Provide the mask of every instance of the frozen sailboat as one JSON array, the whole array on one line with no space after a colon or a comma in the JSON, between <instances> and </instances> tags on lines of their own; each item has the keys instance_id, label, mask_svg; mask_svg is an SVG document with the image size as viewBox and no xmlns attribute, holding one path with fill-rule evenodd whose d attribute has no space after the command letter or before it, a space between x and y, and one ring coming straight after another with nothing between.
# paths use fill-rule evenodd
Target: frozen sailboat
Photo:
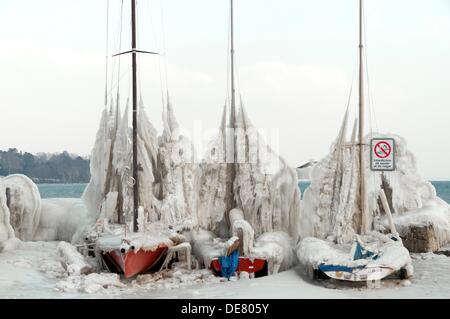
<instances>
[{"instance_id":1,"label":"frozen sailboat","mask_svg":"<svg viewBox=\"0 0 450 319\"><path fill-rule=\"evenodd\" d=\"M302 232L304 238L297 247L297 255L301 263L305 265L311 275L315 278L322 276L339 280L358 281L380 280L394 273L399 273L401 278L406 278L412 275L412 264L408 249L405 248L394 224L391 211L392 201L388 201L384 187L374 188L373 172L368 170L368 144L365 135L364 75L363 42L363 1L359 0L359 76L358 121L355 121L350 141L346 140L347 125L349 112L348 107L337 139L333 146L331 154L315 166L312 173L312 183L305 193ZM381 227L373 214L375 209L389 221L387 227Z\"/></svg>"},{"instance_id":2,"label":"frozen sailboat","mask_svg":"<svg viewBox=\"0 0 450 319\"><path fill-rule=\"evenodd\" d=\"M229 39L229 60L227 96L219 131L215 139L210 143L201 166L202 170L199 194L198 215L198 222L203 231L194 236L194 251L207 268L211 268L219 273L223 272L222 262L230 255L235 258L236 273L248 273L252 276L272 274L289 268L293 261L293 243L298 239L298 220L300 208L300 191L297 186L297 177L295 171L287 165L285 161L268 146L248 117L241 99L240 104L236 102L234 28L234 1L230 0ZM236 236L239 244L234 246L237 253L233 254L228 249Z\"/></svg>"},{"instance_id":3,"label":"frozen sailboat","mask_svg":"<svg viewBox=\"0 0 450 319\"><path fill-rule=\"evenodd\" d=\"M131 0L131 50L118 53L113 56L131 55L132 61L131 69L132 105L132 124L131 139L128 124L128 104L123 117L120 117L119 102L119 91L117 87L117 98L115 106L111 98L111 111L105 109L91 159L91 180L82 197L89 211L93 212L93 226L85 234L84 238L100 258L102 265L110 271L123 273L127 279L151 269L162 263L167 252L183 241L182 236L177 233L177 229L161 221L161 206L165 206L156 197L155 172L157 168L159 149L156 130L152 126L143 109L142 98L138 104L137 54L156 54L154 53L137 49L136 36L136 0ZM119 67L118 78L121 76ZM123 10L123 1L122 3L121 15Z\"/></svg>"}]
</instances>

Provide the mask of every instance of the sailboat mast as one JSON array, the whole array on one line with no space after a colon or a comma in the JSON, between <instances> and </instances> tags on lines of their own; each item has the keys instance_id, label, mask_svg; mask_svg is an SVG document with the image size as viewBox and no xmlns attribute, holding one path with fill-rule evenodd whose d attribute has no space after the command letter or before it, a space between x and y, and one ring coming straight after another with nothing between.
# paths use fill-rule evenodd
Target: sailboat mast
<instances>
[{"instance_id":1,"label":"sailboat mast","mask_svg":"<svg viewBox=\"0 0 450 319\"><path fill-rule=\"evenodd\" d=\"M224 136L225 140L224 147L225 145L226 178L226 185L225 196L226 200L225 207L226 216L232 209L236 207L236 204L234 196L234 183L236 175L237 152L236 151L236 108L235 89L234 44L234 15L233 0L230 0L230 31L229 35L230 57L230 80L231 92L227 92L227 96L231 98L230 105L230 110L229 121L225 118L226 123L226 128ZM229 219L225 218L228 228L229 226ZM225 106L225 113L227 110L228 105Z\"/></svg>"},{"instance_id":2,"label":"sailboat mast","mask_svg":"<svg viewBox=\"0 0 450 319\"><path fill-rule=\"evenodd\" d=\"M132 107L133 111L132 118L133 151L133 177L134 181L133 192L133 231L136 232L138 231L137 219L138 215L139 199L139 185L138 170L139 172L138 164L137 141L137 83L136 40L136 0L131 0L131 8L132 30L132 93L133 97L132 102Z\"/></svg>"},{"instance_id":3,"label":"sailboat mast","mask_svg":"<svg viewBox=\"0 0 450 319\"><path fill-rule=\"evenodd\" d=\"M363 76L364 72L363 57L363 0L359 0L359 159L360 181L360 198L361 220L361 234L367 233L367 200L366 187L365 174L364 151L364 121L365 117L364 102L364 80Z\"/></svg>"},{"instance_id":4,"label":"sailboat mast","mask_svg":"<svg viewBox=\"0 0 450 319\"><path fill-rule=\"evenodd\" d=\"M235 133L236 125L236 105L235 82L235 68L234 53L235 55L234 46L234 6L233 8L234 1L230 0L230 53L231 75L230 73L231 81L231 102L230 121L230 125L233 130L233 137L234 135L232 148L234 159L234 163L238 162L237 161L236 146L235 138L236 140L236 131Z\"/></svg>"}]
</instances>

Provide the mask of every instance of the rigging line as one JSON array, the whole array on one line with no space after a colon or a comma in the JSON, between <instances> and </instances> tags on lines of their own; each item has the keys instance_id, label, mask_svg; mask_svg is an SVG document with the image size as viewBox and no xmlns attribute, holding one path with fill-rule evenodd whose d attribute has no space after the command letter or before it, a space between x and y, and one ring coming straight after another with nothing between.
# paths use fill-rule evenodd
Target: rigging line
<instances>
[{"instance_id":1,"label":"rigging line","mask_svg":"<svg viewBox=\"0 0 450 319\"><path fill-rule=\"evenodd\" d=\"M228 28L228 34L227 32L228 37L227 41L227 45L226 74L226 90L225 103L225 107L230 104L230 61L231 55L230 57L231 41L231 25L230 21L231 17L231 7L229 10L228 25L227 30Z\"/></svg>"},{"instance_id":2,"label":"rigging line","mask_svg":"<svg viewBox=\"0 0 450 319\"><path fill-rule=\"evenodd\" d=\"M364 43L363 57L365 66L364 71L365 80L369 79L368 78L368 74L367 69L368 65L367 60L367 53L366 55L367 49L366 33L365 31L366 27L365 12L365 8L363 8L362 10L362 14L363 30L362 28L363 36L363 45ZM370 90L367 82L367 84L365 90L367 94L364 96L367 96L367 104L369 112L368 111L366 117L368 117L369 123L369 134L372 139L373 135L373 128L372 111L372 107L370 99Z\"/></svg>"},{"instance_id":3,"label":"rigging line","mask_svg":"<svg viewBox=\"0 0 450 319\"><path fill-rule=\"evenodd\" d=\"M236 66L239 64L238 61L238 54L236 54L236 50L234 50L234 66L231 67L234 67L235 81L236 87L235 89L239 94L240 97L241 95L240 79L239 72L239 68ZM238 107L240 110L240 105ZM237 87L237 91L236 89ZM235 22L234 23L235 25ZM237 117L237 114L236 115Z\"/></svg>"},{"instance_id":4,"label":"rigging line","mask_svg":"<svg viewBox=\"0 0 450 319\"><path fill-rule=\"evenodd\" d=\"M162 40L161 38L163 52L164 58L164 66L166 87L168 91L169 81L169 77L167 67L167 59L166 42L166 38L165 40L166 34L165 28L164 11L164 7L163 2L164 1L160 0L160 10L161 18L162 36Z\"/></svg>"},{"instance_id":5,"label":"rigging line","mask_svg":"<svg viewBox=\"0 0 450 319\"><path fill-rule=\"evenodd\" d=\"M164 87L161 68L161 58L159 54L158 55L158 69L159 77L161 92L161 97L162 107L164 108L166 104L167 102L168 104L168 92L167 79L166 82L166 86ZM157 51L158 53L160 50L160 44L156 35L156 30L152 13L150 7L149 2L147 2L147 8L150 19L150 23ZM166 100L165 98L165 94L167 94Z\"/></svg>"},{"instance_id":6,"label":"rigging line","mask_svg":"<svg viewBox=\"0 0 450 319\"><path fill-rule=\"evenodd\" d=\"M372 98L369 73L368 55L366 26L365 8L364 6L362 12L363 18L363 35L364 49L363 53L365 64L365 76L367 84L367 94L369 110L370 135L370 139L373 139L374 135L373 124L378 132L378 124L376 118L375 112L374 105ZM370 178L373 190L377 188L376 182L374 178Z\"/></svg>"},{"instance_id":7,"label":"rigging line","mask_svg":"<svg viewBox=\"0 0 450 319\"><path fill-rule=\"evenodd\" d=\"M355 55L353 68L351 81L350 84L350 88L348 97L347 101L346 110L350 110L350 106L352 103L351 97L352 99L353 94L353 89L355 82L357 68L358 62L358 49L355 50ZM357 114L358 110L358 102L355 98L355 102L353 111ZM356 115L355 117L356 120Z\"/></svg>"},{"instance_id":8,"label":"rigging line","mask_svg":"<svg viewBox=\"0 0 450 319\"><path fill-rule=\"evenodd\" d=\"M108 90L108 65L109 61L108 57L109 33L109 0L107 0L106 22L106 39L105 58L105 92L104 103L104 107L107 108L108 96L107 92Z\"/></svg>"},{"instance_id":9,"label":"rigging line","mask_svg":"<svg viewBox=\"0 0 450 319\"><path fill-rule=\"evenodd\" d=\"M118 77L117 82L116 105L117 103L116 107L119 107L120 87L120 81L121 61L121 56L118 56L118 63L117 75ZM120 21L119 41L119 45L118 49L120 53L122 50L122 39L123 19L123 0L121 2Z\"/></svg>"},{"instance_id":10,"label":"rigging line","mask_svg":"<svg viewBox=\"0 0 450 319\"><path fill-rule=\"evenodd\" d=\"M364 56L366 65L365 69L367 85L367 89L370 114L371 118L371 122L372 120L372 115L375 126L376 129L378 132L379 128L377 118L376 116L375 105L373 98L370 81L369 71L367 43L366 27L365 18L365 12L363 9L364 22L363 26L364 38L364 44L366 48Z\"/></svg>"},{"instance_id":11,"label":"rigging line","mask_svg":"<svg viewBox=\"0 0 450 319\"><path fill-rule=\"evenodd\" d=\"M143 101L142 98L142 79L140 70L142 69L141 66L141 55L137 53L136 57L137 67L137 73L139 92L139 98L138 107L140 107ZM140 20L139 14L140 10L137 10L136 17L135 15L136 23L136 27L137 45L136 43L137 48L135 48L135 49L139 48L141 41L141 37L139 24ZM138 9L139 2L140 1L136 0L136 6Z\"/></svg>"},{"instance_id":12,"label":"rigging line","mask_svg":"<svg viewBox=\"0 0 450 319\"><path fill-rule=\"evenodd\" d=\"M106 35L105 62L106 63L105 68L105 89L104 112L103 117L107 117L107 113L108 93L108 63L109 61L108 56L108 52L109 30L109 0L107 0L106 9ZM104 145L107 145L107 136L108 130L107 125L104 125ZM105 162L109 161L108 160L107 156L105 151ZM104 118L104 122L108 123L108 119ZM105 174L107 174L107 169L105 166ZM107 204L106 202L106 210L108 209Z\"/></svg>"},{"instance_id":13,"label":"rigging line","mask_svg":"<svg viewBox=\"0 0 450 319\"><path fill-rule=\"evenodd\" d=\"M241 96L240 78L239 73L239 68L236 66L239 64L238 61L238 54L236 54L235 45L234 46L234 53L233 51L234 57L233 56L234 61L234 65L230 65L232 66L229 68L233 68L234 73L235 87L235 94L239 93L239 96ZM235 18L234 19L234 26L236 25ZM238 106L238 109L240 109L240 103ZM233 38L234 42L236 37ZM234 115L237 116L237 115L238 114ZM230 13L231 15L231 10ZM230 32L231 34L231 29Z\"/></svg>"},{"instance_id":14,"label":"rigging line","mask_svg":"<svg viewBox=\"0 0 450 319\"><path fill-rule=\"evenodd\" d=\"M130 73L131 67L131 66L127 68L128 69L124 71L121 75L119 79L121 80L122 79L127 75ZM112 85L110 88L110 92L111 92L115 89L116 89L117 86L119 81L118 81L113 84Z\"/></svg>"},{"instance_id":15,"label":"rigging line","mask_svg":"<svg viewBox=\"0 0 450 319\"><path fill-rule=\"evenodd\" d=\"M237 67L238 63L238 57L236 53L234 55L234 62L235 68L234 66L235 77L235 81L237 90L235 91L239 92L239 95L241 95L240 79L239 72L239 68Z\"/></svg>"},{"instance_id":16,"label":"rigging line","mask_svg":"<svg viewBox=\"0 0 450 319\"><path fill-rule=\"evenodd\" d=\"M369 103L371 112L373 115L375 127L378 132L379 128L376 114L375 105L371 88L369 72L367 59L367 52L365 56L366 64L366 77L368 93Z\"/></svg>"},{"instance_id":17,"label":"rigging line","mask_svg":"<svg viewBox=\"0 0 450 319\"><path fill-rule=\"evenodd\" d=\"M121 27L121 22L120 19L117 25L116 32L115 31L116 35L115 38L113 42L115 45L114 49L116 50L114 51L118 51L117 46L118 46L119 38L119 30ZM116 59L112 59L111 74L111 78L110 83L111 81L111 87L114 80L114 76L116 67ZM110 99L112 100L113 92L111 89L109 95L110 95Z\"/></svg>"},{"instance_id":18,"label":"rigging line","mask_svg":"<svg viewBox=\"0 0 450 319\"><path fill-rule=\"evenodd\" d=\"M110 101L112 101L113 92L112 91L112 86L114 81L114 77L116 66L116 59L111 59L111 63L110 82L110 88L109 93ZM118 33L118 29L117 27L116 36L113 42L114 46L113 49L115 50L117 49Z\"/></svg>"},{"instance_id":19,"label":"rigging line","mask_svg":"<svg viewBox=\"0 0 450 319\"><path fill-rule=\"evenodd\" d=\"M354 60L354 64L353 68L352 77L350 84L350 89L348 98L347 103L346 109L348 110L351 102L351 98L353 89L353 85L355 80L356 69L358 62L357 53Z\"/></svg>"}]
</instances>

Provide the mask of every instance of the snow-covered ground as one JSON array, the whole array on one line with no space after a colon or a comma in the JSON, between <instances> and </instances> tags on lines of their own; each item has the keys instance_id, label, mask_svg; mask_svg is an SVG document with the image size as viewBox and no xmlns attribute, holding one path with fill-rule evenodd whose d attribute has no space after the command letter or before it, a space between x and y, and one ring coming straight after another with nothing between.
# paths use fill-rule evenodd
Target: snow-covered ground
<instances>
[{"instance_id":1,"label":"snow-covered ground","mask_svg":"<svg viewBox=\"0 0 450 319\"><path fill-rule=\"evenodd\" d=\"M132 280L124 280L113 274L68 275L58 254L58 242L22 242L15 250L0 252L0 298L7 298L257 298L427 298L450 298L450 257L429 253L412 255L415 272L413 279L401 282L395 279L389 279L374 287L343 285L339 286L331 281L310 282L300 266L272 276L254 279L242 279L225 282L220 278L213 276L208 270L194 270L190 272L181 268L164 271L160 274L144 275Z\"/></svg>"}]
</instances>

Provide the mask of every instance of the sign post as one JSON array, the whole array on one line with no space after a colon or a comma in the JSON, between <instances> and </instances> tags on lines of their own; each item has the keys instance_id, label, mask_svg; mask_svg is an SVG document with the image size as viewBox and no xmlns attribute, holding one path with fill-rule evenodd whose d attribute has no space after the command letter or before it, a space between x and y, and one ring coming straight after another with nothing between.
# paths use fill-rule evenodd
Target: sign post
<instances>
[{"instance_id":1,"label":"sign post","mask_svg":"<svg viewBox=\"0 0 450 319\"><path fill-rule=\"evenodd\" d=\"M371 171L393 171L396 169L395 156L395 140L392 138L373 138L371 141L371 154L370 152L371 160Z\"/></svg>"}]
</instances>

